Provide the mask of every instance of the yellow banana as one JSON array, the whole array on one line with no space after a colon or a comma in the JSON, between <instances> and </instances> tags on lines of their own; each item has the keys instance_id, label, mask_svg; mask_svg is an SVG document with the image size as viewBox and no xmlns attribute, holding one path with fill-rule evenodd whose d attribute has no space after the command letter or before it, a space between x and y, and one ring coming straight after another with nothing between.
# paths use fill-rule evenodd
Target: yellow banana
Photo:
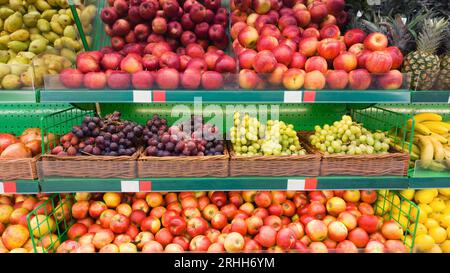
<instances>
[{"instance_id":1,"label":"yellow banana","mask_svg":"<svg viewBox=\"0 0 450 273\"><path fill-rule=\"evenodd\" d=\"M422 166L425 168L429 167L433 161L434 154L434 150L433 145L429 137L425 136L417 136L417 137L419 141L419 146L421 150L420 158L422 162Z\"/></svg>"},{"instance_id":2,"label":"yellow banana","mask_svg":"<svg viewBox=\"0 0 450 273\"><path fill-rule=\"evenodd\" d=\"M439 141L432 137L429 137L433 145L434 153L434 159L437 160L444 160L444 150L443 146Z\"/></svg>"},{"instance_id":3,"label":"yellow banana","mask_svg":"<svg viewBox=\"0 0 450 273\"><path fill-rule=\"evenodd\" d=\"M415 161L419 159L420 159L420 158L419 154L412 152L411 151L410 158L411 160Z\"/></svg>"},{"instance_id":4,"label":"yellow banana","mask_svg":"<svg viewBox=\"0 0 450 273\"><path fill-rule=\"evenodd\" d=\"M448 142L447 138L443 137L443 136L432 132L431 136L430 134L431 137L436 139L437 140L441 143L444 144L448 144Z\"/></svg>"},{"instance_id":5,"label":"yellow banana","mask_svg":"<svg viewBox=\"0 0 450 273\"><path fill-rule=\"evenodd\" d=\"M450 123L444 122L439 122L440 125L446 127L450 132Z\"/></svg>"},{"instance_id":6,"label":"yellow banana","mask_svg":"<svg viewBox=\"0 0 450 273\"><path fill-rule=\"evenodd\" d=\"M440 172L442 172L446 170L448 168L445 165L439 162L433 161L429 166L428 168L433 171Z\"/></svg>"},{"instance_id":7,"label":"yellow banana","mask_svg":"<svg viewBox=\"0 0 450 273\"><path fill-rule=\"evenodd\" d=\"M450 147L445 147L444 150L444 154L446 162L448 168L450 169Z\"/></svg>"},{"instance_id":8,"label":"yellow banana","mask_svg":"<svg viewBox=\"0 0 450 273\"><path fill-rule=\"evenodd\" d=\"M414 129L417 132L421 134L426 136L431 135L431 130L426 126L420 123L416 123Z\"/></svg>"},{"instance_id":9,"label":"yellow banana","mask_svg":"<svg viewBox=\"0 0 450 273\"><path fill-rule=\"evenodd\" d=\"M438 114L434 113L420 113L415 115L414 116L415 122L418 123L425 121L442 121L442 116Z\"/></svg>"},{"instance_id":10,"label":"yellow banana","mask_svg":"<svg viewBox=\"0 0 450 273\"><path fill-rule=\"evenodd\" d=\"M416 144L412 144L412 152L413 152L419 155L420 153L420 149Z\"/></svg>"},{"instance_id":11,"label":"yellow banana","mask_svg":"<svg viewBox=\"0 0 450 273\"><path fill-rule=\"evenodd\" d=\"M424 125L433 132L441 135L446 134L447 134L449 130L444 126L443 127L440 123L430 122L424 122L420 124L422 124Z\"/></svg>"}]
</instances>

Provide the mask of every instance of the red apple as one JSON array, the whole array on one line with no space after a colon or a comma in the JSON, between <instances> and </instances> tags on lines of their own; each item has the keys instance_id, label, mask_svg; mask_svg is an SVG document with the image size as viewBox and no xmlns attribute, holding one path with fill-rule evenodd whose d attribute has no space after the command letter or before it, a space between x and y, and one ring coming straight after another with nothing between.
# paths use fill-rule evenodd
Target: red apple
<instances>
[{"instance_id":1,"label":"red apple","mask_svg":"<svg viewBox=\"0 0 450 273\"><path fill-rule=\"evenodd\" d=\"M74 223L69 229L67 233L69 239L77 241L79 238L88 232L88 228L83 224L78 223Z\"/></svg>"},{"instance_id":2,"label":"red apple","mask_svg":"<svg viewBox=\"0 0 450 273\"><path fill-rule=\"evenodd\" d=\"M338 56L343 50L340 40L329 38L320 41L317 50L320 56L321 56L327 60L332 60Z\"/></svg>"},{"instance_id":3,"label":"red apple","mask_svg":"<svg viewBox=\"0 0 450 273\"><path fill-rule=\"evenodd\" d=\"M373 32L375 33L370 33L364 40L364 45L367 50L374 51L381 51L385 49L388 45L388 38L383 33L377 32Z\"/></svg>"},{"instance_id":4,"label":"red apple","mask_svg":"<svg viewBox=\"0 0 450 273\"><path fill-rule=\"evenodd\" d=\"M187 233L192 237L194 237L201 234L204 234L208 227L208 223L203 218L199 217L194 217L187 222Z\"/></svg>"},{"instance_id":5,"label":"red apple","mask_svg":"<svg viewBox=\"0 0 450 273\"><path fill-rule=\"evenodd\" d=\"M346 203L342 198L338 197L332 197L327 201L326 206L328 213L333 216L338 216L338 215L346 210Z\"/></svg>"},{"instance_id":6,"label":"red apple","mask_svg":"<svg viewBox=\"0 0 450 273\"><path fill-rule=\"evenodd\" d=\"M310 24L311 20L311 15L309 11L308 10L298 9L296 11L295 9L294 15L297 21L299 27L305 28L306 27Z\"/></svg>"},{"instance_id":7,"label":"red apple","mask_svg":"<svg viewBox=\"0 0 450 273\"><path fill-rule=\"evenodd\" d=\"M281 218L278 216L274 215L270 215L263 220L265 226L270 226L276 230L277 231L279 231L281 229L282 225Z\"/></svg>"},{"instance_id":8,"label":"red apple","mask_svg":"<svg viewBox=\"0 0 450 273\"><path fill-rule=\"evenodd\" d=\"M326 239L328 234L328 230L327 227L322 221L318 220L313 220L306 224L305 230L310 239L315 242L320 242Z\"/></svg>"},{"instance_id":9,"label":"red apple","mask_svg":"<svg viewBox=\"0 0 450 273\"><path fill-rule=\"evenodd\" d=\"M179 73L176 69L170 68L163 68L158 71L156 75L156 81L159 87L163 89L174 89L178 87L180 79Z\"/></svg>"},{"instance_id":10,"label":"red apple","mask_svg":"<svg viewBox=\"0 0 450 273\"><path fill-rule=\"evenodd\" d=\"M399 48L394 46L390 46L392 47L387 47L385 51L389 53L392 59L392 65L391 69L399 69L403 63L403 55Z\"/></svg>"},{"instance_id":11,"label":"red apple","mask_svg":"<svg viewBox=\"0 0 450 273\"><path fill-rule=\"evenodd\" d=\"M289 68L293 68L302 69L305 67L305 64L307 60L307 57L298 52L294 52L291 63Z\"/></svg>"},{"instance_id":12,"label":"red apple","mask_svg":"<svg viewBox=\"0 0 450 273\"><path fill-rule=\"evenodd\" d=\"M110 224L110 228L113 232L118 234L126 232L130 224L130 222L129 218L122 214L118 213L111 218Z\"/></svg>"},{"instance_id":13,"label":"red apple","mask_svg":"<svg viewBox=\"0 0 450 273\"><path fill-rule=\"evenodd\" d=\"M347 72L349 72L357 68L357 64L358 64L356 55L352 53L348 52L343 52L335 58L333 62L333 66L335 70L343 70Z\"/></svg>"},{"instance_id":14,"label":"red apple","mask_svg":"<svg viewBox=\"0 0 450 273\"><path fill-rule=\"evenodd\" d=\"M105 73L101 72L88 72L88 73L84 75L83 84L86 88L91 89L104 89L106 86L107 79Z\"/></svg>"},{"instance_id":15,"label":"red apple","mask_svg":"<svg viewBox=\"0 0 450 273\"><path fill-rule=\"evenodd\" d=\"M159 242L155 241L150 241L146 243L145 243L142 248L142 252L145 253L152 253L163 252L164 248Z\"/></svg>"},{"instance_id":16,"label":"red apple","mask_svg":"<svg viewBox=\"0 0 450 273\"><path fill-rule=\"evenodd\" d=\"M291 229L286 227L287 228L282 228L277 234L276 241L277 245L285 249L289 249L294 247L295 246L296 238L295 234Z\"/></svg>"},{"instance_id":17,"label":"red apple","mask_svg":"<svg viewBox=\"0 0 450 273\"><path fill-rule=\"evenodd\" d=\"M315 55L316 54L319 42L318 42L317 38L313 37L308 37L302 39L299 44L299 52L303 55L307 57L310 57Z\"/></svg>"},{"instance_id":18,"label":"red apple","mask_svg":"<svg viewBox=\"0 0 450 273\"><path fill-rule=\"evenodd\" d=\"M161 227L161 223L159 219L153 216L150 216L145 218L140 222L142 232L143 231L149 231L155 234L159 231Z\"/></svg>"},{"instance_id":19,"label":"red apple","mask_svg":"<svg viewBox=\"0 0 450 273\"><path fill-rule=\"evenodd\" d=\"M339 27L335 25L325 25L320 31L320 35L321 39L331 38L335 39L339 39L341 33Z\"/></svg>"},{"instance_id":20,"label":"red apple","mask_svg":"<svg viewBox=\"0 0 450 273\"><path fill-rule=\"evenodd\" d=\"M310 5L309 10L311 14L311 18L312 22L319 23L323 21L326 17L328 14L328 12L327 5L323 3L319 2L313 2L311 6Z\"/></svg>"},{"instance_id":21,"label":"red apple","mask_svg":"<svg viewBox=\"0 0 450 273\"><path fill-rule=\"evenodd\" d=\"M305 29L302 34L302 38L315 37L313 38L319 39L320 37L320 33L318 29L316 28L310 27L306 29Z\"/></svg>"},{"instance_id":22,"label":"red apple","mask_svg":"<svg viewBox=\"0 0 450 273\"><path fill-rule=\"evenodd\" d=\"M399 223L398 223L393 220L390 220L382 224L381 231L381 232L384 237L389 240L399 240L403 238L403 230Z\"/></svg>"},{"instance_id":23,"label":"red apple","mask_svg":"<svg viewBox=\"0 0 450 273\"><path fill-rule=\"evenodd\" d=\"M170 231L166 228L161 228L155 235L155 240L161 244L163 246L165 246L172 242L173 237Z\"/></svg>"},{"instance_id":24,"label":"red apple","mask_svg":"<svg viewBox=\"0 0 450 273\"><path fill-rule=\"evenodd\" d=\"M348 240L344 240L344 241L339 242L336 247L336 253L358 253L358 249L357 247L352 241Z\"/></svg>"},{"instance_id":25,"label":"red apple","mask_svg":"<svg viewBox=\"0 0 450 273\"><path fill-rule=\"evenodd\" d=\"M347 228L342 222L336 221L332 221L334 222L329 223L327 227L328 227L328 238L334 241L339 242L343 241L347 238L348 232Z\"/></svg>"},{"instance_id":26,"label":"red apple","mask_svg":"<svg viewBox=\"0 0 450 273\"><path fill-rule=\"evenodd\" d=\"M269 226L262 226L259 233L255 238L256 241L262 246L268 248L273 246L276 244L276 240L277 232L273 227Z\"/></svg>"},{"instance_id":27,"label":"red apple","mask_svg":"<svg viewBox=\"0 0 450 273\"><path fill-rule=\"evenodd\" d=\"M81 219L86 218L87 214L88 216L89 206L89 202L84 200L82 201L76 202L72 207L72 214L73 218L77 219Z\"/></svg>"},{"instance_id":28,"label":"red apple","mask_svg":"<svg viewBox=\"0 0 450 273\"><path fill-rule=\"evenodd\" d=\"M349 232L348 239L354 243L358 248L362 248L366 247L366 246L369 241L369 236L365 230L361 228L358 227Z\"/></svg>"},{"instance_id":29,"label":"red apple","mask_svg":"<svg viewBox=\"0 0 450 273\"><path fill-rule=\"evenodd\" d=\"M391 70L392 64L392 58L389 53L381 51L377 51L370 53L365 62L366 69L370 72L373 73L386 73Z\"/></svg>"},{"instance_id":30,"label":"red apple","mask_svg":"<svg viewBox=\"0 0 450 273\"><path fill-rule=\"evenodd\" d=\"M363 30L359 29L351 29L347 31L344 36L344 41L348 48L349 47L350 47L354 45L354 44L363 43L367 35L366 34Z\"/></svg>"}]
</instances>

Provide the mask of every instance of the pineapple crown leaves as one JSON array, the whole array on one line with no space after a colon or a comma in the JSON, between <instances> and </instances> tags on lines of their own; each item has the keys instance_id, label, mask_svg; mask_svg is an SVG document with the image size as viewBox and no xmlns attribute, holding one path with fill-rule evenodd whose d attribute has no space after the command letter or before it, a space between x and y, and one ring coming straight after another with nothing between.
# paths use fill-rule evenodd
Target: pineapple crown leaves
<instances>
[{"instance_id":1,"label":"pineapple crown leaves","mask_svg":"<svg viewBox=\"0 0 450 273\"><path fill-rule=\"evenodd\" d=\"M423 24L421 32L419 34L417 42L417 50L420 51L432 54L435 54L437 50L440 46L443 40L446 36L444 34L449 24L448 19L442 18L433 18L429 19L426 19Z\"/></svg>"}]
</instances>

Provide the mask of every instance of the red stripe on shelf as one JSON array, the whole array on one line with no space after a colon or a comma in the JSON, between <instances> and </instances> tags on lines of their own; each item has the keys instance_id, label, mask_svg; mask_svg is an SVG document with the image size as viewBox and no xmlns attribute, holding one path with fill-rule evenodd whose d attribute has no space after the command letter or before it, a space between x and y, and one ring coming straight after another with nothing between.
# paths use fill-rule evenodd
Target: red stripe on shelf
<instances>
[{"instance_id":1,"label":"red stripe on shelf","mask_svg":"<svg viewBox=\"0 0 450 273\"><path fill-rule=\"evenodd\" d=\"M306 178L305 181L305 190L310 190L317 189L317 178Z\"/></svg>"},{"instance_id":2,"label":"red stripe on shelf","mask_svg":"<svg viewBox=\"0 0 450 273\"><path fill-rule=\"evenodd\" d=\"M12 181L8 182L3 182L3 189L5 193L15 193L17 192L16 183L15 181Z\"/></svg>"},{"instance_id":3,"label":"red stripe on shelf","mask_svg":"<svg viewBox=\"0 0 450 273\"><path fill-rule=\"evenodd\" d=\"M141 181L140 180L139 185L140 192L151 192L152 186L152 182L150 181Z\"/></svg>"},{"instance_id":4,"label":"red stripe on shelf","mask_svg":"<svg viewBox=\"0 0 450 273\"><path fill-rule=\"evenodd\" d=\"M315 102L316 92L317 91L304 91L303 96L303 102Z\"/></svg>"},{"instance_id":5,"label":"red stripe on shelf","mask_svg":"<svg viewBox=\"0 0 450 273\"><path fill-rule=\"evenodd\" d=\"M154 90L152 96L153 94L153 102L166 102L166 91L164 90Z\"/></svg>"}]
</instances>

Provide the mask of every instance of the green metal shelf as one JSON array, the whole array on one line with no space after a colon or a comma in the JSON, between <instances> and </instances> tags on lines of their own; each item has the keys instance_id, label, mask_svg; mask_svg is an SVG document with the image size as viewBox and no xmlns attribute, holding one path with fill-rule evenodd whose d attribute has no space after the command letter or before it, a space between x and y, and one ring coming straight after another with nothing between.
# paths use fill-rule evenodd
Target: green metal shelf
<instances>
[{"instance_id":1,"label":"green metal shelf","mask_svg":"<svg viewBox=\"0 0 450 273\"><path fill-rule=\"evenodd\" d=\"M223 191L234 190L311 190L344 189L403 189L408 188L408 177L320 177L316 178L294 177L227 177L225 178L169 178L135 179L113 179L51 178L40 180L41 191L45 193L76 192L106 192L110 191L123 192L156 191L164 192L167 191L206 191L219 190Z\"/></svg>"},{"instance_id":2,"label":"green metal shelf","mask_svg":"<svg viewBox=\"0 0 450 273\"><path fill-rule=\"evenodd\" d=\"M0 194L36 194L40 192L38 180L18 180L14 181L0 181Z\"/></svg>"},{"instance_id":3,"label":"green metal shelf","mask_svg":"<svg viewBox=\"0 0 450 273\"><path fill-rule=\"evenodd\" d=\"M411 99L411 93L407 90L383 91L385 90L366 90L362 91L350 90L339 91L333 90L309 91L260 90L256 91L230 90L133 90L41 90L40 97L40 102L71 102L75 103L98 102L111 103L115 102L130 103L191 103L197 98L201 98L203 102L220 103L330 103L410 103Z\"/></svg>"},{"instance_id":4,"label":"green metal shelf","mask_svg":"<svg viewBox=\"0 0 450 273\"><path fill-rule=\"evenodd\" d=\"M38 101L37 98L38 96L35 90L0 90L0 103L35 103Z\"/></svg>"}]
</instances>

